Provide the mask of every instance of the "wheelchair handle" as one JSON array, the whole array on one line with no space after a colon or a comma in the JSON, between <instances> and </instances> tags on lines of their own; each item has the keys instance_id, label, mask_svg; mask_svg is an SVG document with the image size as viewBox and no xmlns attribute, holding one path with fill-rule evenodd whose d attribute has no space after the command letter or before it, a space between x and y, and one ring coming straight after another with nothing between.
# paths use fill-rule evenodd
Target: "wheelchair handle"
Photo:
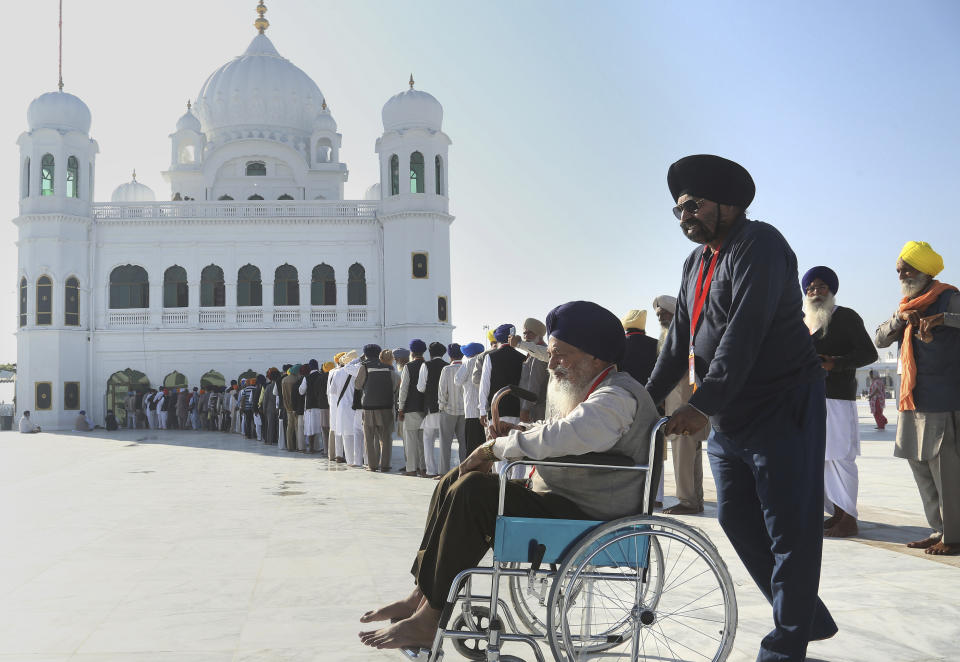
<instances>
[{"instance_id":1,"label":"wheelchair handle","mask_svg":"<svg viewBox=\"0 0 960 662\"><path fill-rule=\"evenodd\" d=\"M663 425L669 420L669 416L664 416L655 423L651 430L649 440L649 451L647 464L623 466L595 464L579 464L546 460L521 459L517 460L504 461L499 471L498 516L503 516L507 477L511 468L516 465L533 466L565 467L570 468L639 471L646 471L642 504L643 513L646 513L649 509L650 494L654 464L656 459L656 437Z\"/></svg>"}]
</instances>

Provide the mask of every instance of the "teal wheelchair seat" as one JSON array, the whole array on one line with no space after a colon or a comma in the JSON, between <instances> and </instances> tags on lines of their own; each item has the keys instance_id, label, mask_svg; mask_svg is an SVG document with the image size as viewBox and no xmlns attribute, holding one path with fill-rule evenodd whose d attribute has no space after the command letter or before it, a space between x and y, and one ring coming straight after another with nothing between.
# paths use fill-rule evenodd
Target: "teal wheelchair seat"
<instances>
[{"instance_id":1,"label":"teal wheelchair seat","mask_svg":"<svg viewBox=\"0 0 960 662\"><path fill-rule=\"evenodd\" d=\"M494 560L500 562L523 563L534 563L538 561L551 564L559 563L592 529L606 522L594 520L553 519L501 516L497 517L494 541ZM649 536L633 537L625 541L616 541L612 535L597 540L585 554L592 554L594 550L601 549L590 562L595 566L646 568L648 564ZM633 525L633 529L640 530L649 529L647 525ZM542 558L538 560L540 544L545 547Z\"/></svg>"}]
</instances>

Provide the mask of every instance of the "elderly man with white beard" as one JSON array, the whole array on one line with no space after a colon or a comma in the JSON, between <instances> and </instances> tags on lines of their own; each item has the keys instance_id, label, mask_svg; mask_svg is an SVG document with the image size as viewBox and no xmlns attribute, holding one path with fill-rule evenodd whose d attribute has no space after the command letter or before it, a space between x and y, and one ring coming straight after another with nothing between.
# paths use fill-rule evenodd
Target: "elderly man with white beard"
<instances>
[{"instance_id":1,"label":"elderly man with white beard","mask_svg":"<svg viewBox=\"0 0 960 662\"><path fill-rule=\"evenodd\" d=\"M934 279L944 268L943 258L926 242L908 241L902 250L896 262L903 298L895 314L877 329L875 340L878 347L886 347L896 341L899 347L899 370L901 382L895 456L907 459L919 490L926 517L933 531L927 538L908 543L907 547L923 549L927 555L960 555L960 294L957 287Z\"/></svg>"},{"instance_id":2,"label":"elderly man with white beard","mask_svg":"<svg viewBox=\"0 0 960 662\"><path fill-rule=\"evenodd\" d=\"M478 448L457 468L446 474L434 490L423 537L411 570L417 585L409 596L363 615L360 622L391 620L396 622L381 629L359 633L362 643L375 648L431 647L448 593L456 574L479 563L494 539L500 479L489 470L496 459L531 458L535 460L597 452L621 455L638 464L646 461L650 433L659 415L643 387L628 374L617 372L616 364L623 354L625 342L619 319L613 313L592 302L575 301L556 307L547 317L549 372L546 420L527 425L505 424L489 433L494 438ZM637 513L641 507L644 473L538 466L529 489L521 481L508 482L503 513L508 516L607 520Z\"/></svg>"},{"instance_id":3,"label":"elderly man with white beard","mask_svg":"<svg viewBox=\"0 0 960 662\"><path fill-rule=\"evenodd\" d=\"M824 521L824 535L828 537L848 537L858 534L857 516L858 473L855 458L861 453L856 398L857 392L856 369L877 360L877 352L860 316L852 309L835 305L835 296L840 285L837 274L827 266L816 266L807 271L800 280L805 294L803 301L804 320L826 373L826 443L824 473L824 510L831 515Z\"/></svg>"}]
</instances>

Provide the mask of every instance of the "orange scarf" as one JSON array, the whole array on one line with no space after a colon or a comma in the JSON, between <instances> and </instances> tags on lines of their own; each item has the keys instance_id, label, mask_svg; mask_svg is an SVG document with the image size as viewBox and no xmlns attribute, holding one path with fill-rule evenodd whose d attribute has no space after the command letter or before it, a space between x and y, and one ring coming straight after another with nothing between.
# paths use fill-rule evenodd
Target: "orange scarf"
<instances>
[{"instance_id":1,"label":"orange scarf","mask_svg":"<svg viewBox=\"0 0 960 662\"><path fill-rule=\"evenodd\" d=\"M904 331L900 355L901 365L901 388L898 411L915 410L915 405L912 394L916 384L917 368L913 350L914 327L909 323ZM940 297L946 291L958 291L957 287L933 280L929 289L924 293L912 299L903 298L898 309L899 314L910 311L922 313Z\"/></svg>"}]
</instances>

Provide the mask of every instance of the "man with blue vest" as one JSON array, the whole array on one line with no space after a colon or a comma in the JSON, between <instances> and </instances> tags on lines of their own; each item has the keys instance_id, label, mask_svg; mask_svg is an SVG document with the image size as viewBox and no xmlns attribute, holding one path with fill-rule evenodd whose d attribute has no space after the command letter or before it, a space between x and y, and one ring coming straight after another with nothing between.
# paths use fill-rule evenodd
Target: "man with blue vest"
<instances>
[{"instance_id":1,"label":"man with blue vest","mask_svg":"<svg viewBox=\"0 0 960 662\"><path fill-rule=\"evenodd\" d=\"M801 315L801 299L796 256L782 235L771 225L745 218L756 189L750 174L738 163L713 155L687 156L670 166L667 178L681 232L699 246L685 259L675 316L646 389L655 403L661 403L683 377L696 389L688 402L674 412L663 433L690 435L712 424L708 452L716 485L719 522L757 585L773 607L774 629L762 640L757 662L802 662L809 641L833 637L838 628L818 596L823 534L822 521L826 410L823 368Z\"/></svg>"},{"instance_id":2,"label":"man with blue vest","mask_svg":"<svg viewBox=\"0 0 960 662\"><path fill-rule=\"evenodd\" d=\"M957 437L960 426L960 296L958 288L934 279L944 268L942 257L926 242L909 241L903 248L896 262L903 298L894 316L877 329L876 344L882 348L898 342L901 382L895 456L908 460L920 493L926 517L934 533L927 538L909 543L907 547L924 549L925 553L935 555L952 555L960 553L960 442Z\"/></svg>"}]
</instances>

